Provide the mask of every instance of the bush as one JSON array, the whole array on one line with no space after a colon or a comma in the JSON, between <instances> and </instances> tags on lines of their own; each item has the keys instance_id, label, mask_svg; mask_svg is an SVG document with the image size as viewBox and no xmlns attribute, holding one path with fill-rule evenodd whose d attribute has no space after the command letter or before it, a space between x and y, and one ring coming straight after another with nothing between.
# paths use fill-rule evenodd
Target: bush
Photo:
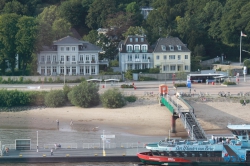
<instances>
[{"instance_id":1,"label":"bush","mask_svg":"<svg viewBox=\"0 0 250 166\"><path fill-rule=\"evenodd\" d=\"M224 85L236 85L236 82L224 81L226 82L223 82Z\"/></svg>"},{"instance_id":2,"label":"bush","mask_svg":"<svg viewBox=\"0 0 250 166\"><path fill-rule=\"evenodd\" d=\"M173 86L178 87L186 87L186 83L175 83L175 85Z\"/></svg>"},{"instance_id":3,"label":"bush","mask_svg":"<svg viewBox=\"0 0 250 166\"><path fill-rule=\"evenodd\" d=\"M129 102L135 102L137 99L137 97L133 95L129 95L131 96L125 96L125 100Z\"/></svg>"},{"instance_id":4,"label":"bush","mask_svg":"<svg viewBox=\"0 0 250 166\"><path fill-rule=\"evenodd\" d=\"M68 94L68 98L73 105L86 108L89 107L96 106L99 104L100 100L99 93L98 94L99 87L96 83L84 81L78 85L73 87L72 89Z\"/></svg>"},{"instance_id":5,"label":"bush","mask_svg":"<svg viewBox=\"0 0 250 166\"><path fill-rule=\"evenodd\" d=\"M133 85L123 84L122 83L121 88L134 88L134 86Z\"/></svg>"},{"instance_id":6,"label":"bush","mask_svg":"<svg viewBox=\"0 0 250 166\"><path fill-rule=\"evenodd\" d=\"M65 96L66 96L66 97L68 101L68 93L73 89L68 85L66 83L63 87L63 91Z\"/></svg>"},{"instance_id":7,"label":"bush","mask_svg":"<svg viewBox=\"0 0 250 166\"><path fill-rule=\"evenodd\" d=\"M48 107L60 107L64 105L66 100L64 93L62 90L51 90L50 92L46 94L45 99L45 105Z\"/></svg>"},{"instance_id":8,"label":"bush","mask_svg":"<svg viewBox=\"0 0 250 166\"><path fill-rule=\"evenodd\" d=\"M120 91L118 90L120 89L115 88L114 89L110 89L104 92L101 96L101 101L103 106L107 108L120 108L126 105L126 101L124 97Z\"/></svg>"},{"instance_id":9,"label":"bush","mask_svg":"<svg viewBox=\"0 0 250 166\"><path fill-rule=\"evenodd\" d=\"M48 80L49 83L53 83L53 80L50 76Z\"/></svg>"},{"instance_id":10,"label":"bush","mask_svg":"<svg viewBox=\"0 0 250 166\"><path fill-rule=\"evenodd\" d=\"M44 101L45 95L49 92L45 91L23 91L13 90L1 89L0 92L0 107L18 107L23 106L40 105L44 105ZM17 109L17 111L19 110L21 109ZM14 108L13 110L15 110Z\"/></svg>"},{"instance_id":11,"label":"bush","mask_svg":"<svg viewBox=\"0 0 250 166\"><path fill-rule=\"evenodd\" d=\"M23 77L19 77L19 83L23 83Z\"/></svg>"}]
</instances>

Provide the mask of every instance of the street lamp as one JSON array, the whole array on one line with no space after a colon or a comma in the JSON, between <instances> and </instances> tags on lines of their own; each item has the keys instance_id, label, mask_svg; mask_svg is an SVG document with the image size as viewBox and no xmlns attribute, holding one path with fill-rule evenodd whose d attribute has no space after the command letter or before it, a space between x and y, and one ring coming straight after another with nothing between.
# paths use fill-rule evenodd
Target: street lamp
<instances>
[{"instance_id":1,"label":"street lamp","mask_svg":"<svg viewBox=\"0 0 250 166\"><path fill-rule=\"evenodd\" d=\"M194 139L194 135L193 128L197 125L192 125L192 140Z\"/></svg>"},{"instance_id":2,"label":"street lamp","mask_svg":"<svg viewBox=\"0 0 250 166\"><path fill-rule=\"evenodd\" d=\"M164 67L165 71L164 69L165 73L165 86L166 84L166 73L167 75L166 70L166 57L167 59L166 55L164 56L165 62L165 69Z\"/></svg>"},{"instance_id":3,"label":"street lamp","mask_svg":"<svg viewBox=\"0 0 250 166\"><path fill-rule=\"evenodd\" d=\"M186 115L189 113L185 113L185 130L187 128L186 123Z\"/></svg>"},{"instance_id":4,"label":"street lamp","mask_svg":"<svg viewBox=\"0 0 250 166\"><path fill-rule=\"evenodd\" d=\"M37 153L38 151L38 130L37 132Z\"/></svg>"}]
</instances>

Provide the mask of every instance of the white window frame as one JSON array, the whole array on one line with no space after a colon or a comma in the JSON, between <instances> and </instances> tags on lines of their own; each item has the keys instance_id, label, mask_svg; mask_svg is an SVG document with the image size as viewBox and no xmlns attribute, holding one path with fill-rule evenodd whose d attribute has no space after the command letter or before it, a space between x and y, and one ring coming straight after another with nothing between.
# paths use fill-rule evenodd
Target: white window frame
<instances>
[{"instance_id":1,"label":"white window frame","mask_svg":"<svg viewBox=\"0 0 250 166\"><path fill-rule=\"evenodd\" d=\"M134 45L134 51L136 52L140 52L140 45Z\"/></svg>"},{"instance_id":2,"label":"white window frame","mask_svg":"<svg viewBox=\"0 0 250 166\"><path fill-rule=\"evenodd\" d=\"M51 62L51 57L52 56L48 55L46 57L46 62Z\"/></svg>"},{"instance_id":3,"label":"white window frame","mask_svg":"<svg viewBox=\"0 0 250 166\"><path fill-rule=\"evenodd\" d=\"M127 50L126 48L127 52L132 52L133 50L133 45L127 45Z\"/></svg>"},{"instance_id":4,"label":"white window frame","mask_svg":"<svg viewBox=\"0 0 250 166\"><path fill-rule=\"evenodd\" d=\"M64 51L64 47L60 47L60 50L63 51Z\"/></svg>"},{"instance_id":5,"label":"white window frame","mask_svg":"<svg viewBox=\"0 0 250 166\"><path fill-rule=\"evenodd\" d=\"M188 55L185 55L185 59L188 59Z\"/></svg>"},{"instance_id":6,"label":"white window frame","mask_svg":"<svg viewBox=\"0 0 250 166\"><path fill-rule=\"evenodd\" d=\"M91 74L95 74L95 66L91 66Z\"/></svg>"},{"instance_id":7,"label":"white window frame","mask_svg":"<svg viewBox=\"0 0 250 166\"><path fill-rule=\"evenodd\" d=\"M57 60L57 56L55 55L53 55L53 62L56 62Z\"/></svg>"},{"instance_id":8,"label":"white window frame","mask_svg":"<svg viewBox=\"0 0 250 166\"><path fill-rule=\"evenodd\" d=\"M51 75L52 74L51 71L51 66L47 66L47 75Z\"/></svg>"},{"instance_id":9,"label":"white window frame","mask_svg":"<svg viewBox=\"0 0 250 166\"><path fill-rule=\"evenodd\" d=\"M170 65L170 71L176 71L176 66L174 65Z\"/></svg>"},{"instance_id":10,"label":"white window frame","mask_svg":"<svg viewBox=\"0 0 250 166\"><path fill-rule=\"evenodd\" d=\"M76 75L76 67L74 65L72 68L72 75Z\"/></svg>"},{"instance_id":11,"label":"white window frame","mask_svg":"<svg viewBox=\"0 0 250 166\"><path fill-rule=\"evenodd\" d=\"M167 60L167 55L164 55L163 58L165 60Z\"/></svg>"},{"instance_id":12,"label":"white window frame","mask_svg":"<svg viewBox=\"0 0 250 166\"><path fill-rule=\"evenodd\" d=\"M84 55L79 55L79 61L82 62L84 61Z\"/></svg>"},{"instance_id":13,"label":"white window frame","mask_svg":"<svg viewBox=\"0 0 250 166\"><path fill-rule=\"evenodd\" d=\"M72 61L76 61L76 56L74 54L72 57Z\"/></svg>"},{"instance_id":14,"label":"white window frame","mask_svg":"<svg viewBox=\"0 0 250 166\"><path fill-rule=\"evenodd\" d=\"M62 55L60 59L60 61L64 62L64 55Z\"/></svg>"},{"instance_id":15,"label":"white window frame","mask_svg":"<svg viewBox=\"0 0 250 166\"><path fill-rule=\"evenodd\" d=\"M181 55L178 55L178 60L181 60Z\"/></svg>"},{"instance_id":16,"label":"white window frame","mask_svg":"<svg viewBox=\"0 0 250 166\"><path fill-rule=\"evenodd\" d=\"M175 55L169 55L169 60L175 60Z\"/></svg>"},{"instance_id":17,"label":"white window frame","mask_svg":"<svg viewBox=\"0 0 250 166\"><path fill-rule=\"evenodd\" d=\"M85 59L87 60L85 61L89 61L90 59L89 55L86 55Z\"/></svg>"},{"instance_id":18,"label":"white window frame","mask_svg":"<svg viewBox=\"0 0 250 166\"><path fill-rule=\"evenodd\" d=\"M148 48L147 49L147 45L142 45L141 48L142 52L147 52Z\"/></svg>"},{"instance_id":19,"label":"white window frame","mask_svg":"<svg viewBox=\"0 0 250 166\"><path fill-rule=\"evenodd\" d=\"M70 47L66 47L66 51L70 51Z\"/></svg>"},{"instance_id":20,"label":"white window frame","mask_svg":"<svg viewBox=\"0 0 250 166\"><path fill-rule=\"evenodd\" d=\"M64 66L61 66L60 69L60 74L64 74Z\"/></svg>"},{"instance_id":21,"label":"white window frame","mask_svg":"<svg viewBox=\"0 0 250 166\"><path fill-rule=\"evenodd\" d=\"M72 47L72 51L76 51L76 47Z\"/></svg>"},{"instance_id":22,"label":"white window frame","mask_svg":"<svg viewBox=\"0 0 250 166\"><path fill-rule=\"evenodd\" d=\"M84 66L80 66L80 74L84 74Z\"/></svg>"},{"instance_id":23,"label":"white window frame","mask_svg":"<svg viewBox=\"0 0 250 166\"><path fill-rule=\"evenodd\" d=\"M90 68L91 67L87 66L85 68L85 74L89 75L90 73Z\"/></svg>"},{"instance_id":24,"label":"white window frame","mask_svg":"<svg viewBox=\"0 0 250 166\"><path fill-rule=\"evenodd\" d=\"M156 57L156 60L159 60L160 58L160 56L158 54Z\"/></svg>"},{"instance_id":25,"label":"white window frame","mask_svg":"<svg viewBox=\"0 0 250 166\"><path fill-rule=\"evenodd\" d=\"M44 62L45 60L45 56L43 55L41 55L41 62Z\"/></svg>"},{"instance_id":26,"label":"white window frame","mask_svg":"<svg viewBox=\"0 0 250 166\"><path fill-rule=\"evenodd\" d=\"M185 70L189 70L189 66L187 65L185 65Z\"/></svg>"},{"instance_id":27,"label":"white window frame","mask_svg":"<svg viewBox=\"0 0 250 166\"><path fill-rule=\"evenodd\" d=\"M52 73L57 73L57 68L58 67L54 66L52 68Z\"/></svg>"},{"instance_id":28,"label":"white window frame","mask_svg":"<svg viewBox=\"0 0 250 166\"><path fill-rule=\"evenodd\" d=\"M170 45L169 44L170 51L174 51L174 46Z\"/></svg>"}]
</instances>

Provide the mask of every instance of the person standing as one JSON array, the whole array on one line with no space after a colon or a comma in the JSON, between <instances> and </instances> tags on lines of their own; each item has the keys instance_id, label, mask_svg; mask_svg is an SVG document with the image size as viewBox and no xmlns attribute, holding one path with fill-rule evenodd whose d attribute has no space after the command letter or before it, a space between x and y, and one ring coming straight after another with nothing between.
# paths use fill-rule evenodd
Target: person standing
<instances>
[{"instance_id":1,"label":"person standing","mask_svg":"<svg viewBox=\"0 0 250 166\"><path fill-rule=\"evenodd\" d=\"M57 129L59 130L59 120L57 119L56 121L57 125Z\"/></svg>"},{"instance_id":2,"label":"person standing","mask_svg":"<svg viewBox=\"0 0 250 166\"><path fill-rule=\"evenodd\" d=\"M53 148L51 148L51 157L53 154Z\"/></svg>"}]
</instances>

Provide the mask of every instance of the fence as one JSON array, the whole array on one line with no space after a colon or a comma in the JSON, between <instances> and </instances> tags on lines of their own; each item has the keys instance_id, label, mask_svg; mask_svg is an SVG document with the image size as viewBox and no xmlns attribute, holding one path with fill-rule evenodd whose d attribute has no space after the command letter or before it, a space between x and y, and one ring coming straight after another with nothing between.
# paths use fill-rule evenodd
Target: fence
<instances>
[{"instance_id":1,"label":"fence","mask_svg":"<svg viewBox=\"0 0 250 166\"><path fill-rule=\"evenodd\" d=\"M58 148L71 149L77 149L77 143L62 143L61 145L60 143L61 147L57 147L59 146L55 144L44 144L44 149Z\"/></svg>"}]
</instances>

